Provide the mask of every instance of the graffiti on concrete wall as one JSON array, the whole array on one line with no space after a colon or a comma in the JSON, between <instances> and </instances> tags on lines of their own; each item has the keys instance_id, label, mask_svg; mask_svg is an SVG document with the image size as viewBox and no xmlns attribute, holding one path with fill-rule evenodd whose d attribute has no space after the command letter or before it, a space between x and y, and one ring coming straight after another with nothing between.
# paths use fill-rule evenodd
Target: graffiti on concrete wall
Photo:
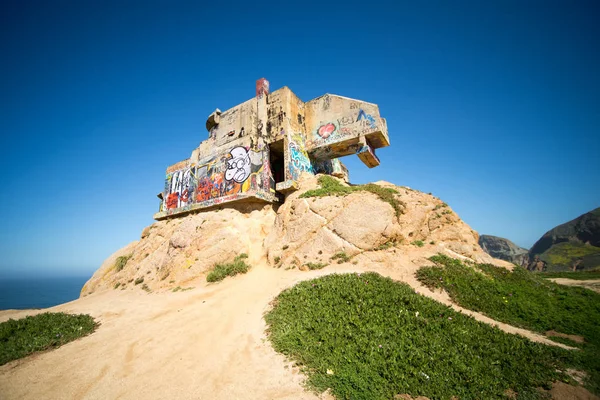
<instances>
[{"instance_id":1,"label":"graffiti on concrete wall","mask_svg":"<svg viewBox=\"0 0 600 400\"><path fill-rule=\"evenodd\" d=\"M319 173L333 175L335 176L348 178L348 172L347 168L343 165L339 159L335 158L333 159L318 159L312 161L313 170L315 174Z\"/></svg>"},{"instance_id":2,"label":"graffiti on concrete wall","mask_svg":"<svg viewBox=\"0 0 600 400\"><path fill-rule=\"evenodd\" d=\"M365 114L364 110L360 109L357 120L357 122L362 120L366 122L362 124L364 127L368 127L372 129L376 129L376 125L375 120L370 114Z\"/></svg>"},{"instance_id":3,"label":"graffiti on concrete wall","mask_svg":"<svg viewBox=\"0 0 600 400\"><path fill-rule=\"evenodd\" d=\"M194 191L195 185L193 178L194 170L187 168L189 169L179 170L167 175L166 183L165 184L166 200L165 207L168 209L178 208L187 205L190 200L190 197Z\"/></svg>"},{"instance_id":4,"label":"graffiti on concrete wall","mask_svg":"<svg viewBox=\"0 0 600 400\"><path fill-rule=\"evenodd\" d=\"M269 195L274 184L269 164L269 151L268 147L261 149L251 149L244 147L238 146L233 148L227 153L217 156L212 156L202 160L193 166L189 166L167 174L162 211L184 208L193 204L202 203L206 205L222 203L225 198L229 201L234 200L241 194L252 194L257 196L261 193Z\"/></svg>"},{"instance_id":5,"label":"graffiti on concrete wall","mask_svg":"<svg viewBox=\"0 0 600 400\"><path fill-rule=\"evenodd\" d=\"M299 134L290 135L288 142L288 150L289 158L288 163L289 179L297 180L303 171L304 172L313 173L312 165L309 158L304 145L304 138Z\"/></svg>"},{"instance_id":6,"label":"graffiti on concrete wall","mask_svg":"<svg viewBox=\"0 0 600 400\"><path fill-rule=\"evenodd\" d=\"M232 180L238 183L243 183L248 177L250 175L251 167L250 157L246 148L242 147L234 147L230 152L231 158L227 160L227 169L225 174L226 180L230 181Z\"/></svg>"},{"instance_id":7,"label":"graffiti on concrete wall","mask_svg":"<svg viewBox=\"0 0 600 400\"><path fill-rule=\"evenodd\" d=\"M348 138L354 137L372 132L377 129L377 124L375 119L371 114L367 114L361 107L356 114L346 115L337 119L336 121L328 121L323 123L315 130L310 138L306 142L306 149L312 149L328 145L333 143L342 141Z\"/></svg>"}]
</instances>

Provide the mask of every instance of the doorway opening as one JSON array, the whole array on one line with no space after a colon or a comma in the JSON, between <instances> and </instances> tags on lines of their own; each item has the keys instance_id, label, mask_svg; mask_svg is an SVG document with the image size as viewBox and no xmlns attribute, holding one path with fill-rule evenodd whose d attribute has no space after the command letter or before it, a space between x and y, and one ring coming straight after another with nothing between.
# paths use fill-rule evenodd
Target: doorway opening
<instances>
[{"instance_id":1,"label":"doorway opening","mask_svg":"<svg viewBox=\"0 0 600 400\"><path fill-rule=\"evenodd\" d=\"M270 164L275 184L285 181L285 167L284 144L284 140L282 139L269 144Z\"/></svg>"}]
</instances>

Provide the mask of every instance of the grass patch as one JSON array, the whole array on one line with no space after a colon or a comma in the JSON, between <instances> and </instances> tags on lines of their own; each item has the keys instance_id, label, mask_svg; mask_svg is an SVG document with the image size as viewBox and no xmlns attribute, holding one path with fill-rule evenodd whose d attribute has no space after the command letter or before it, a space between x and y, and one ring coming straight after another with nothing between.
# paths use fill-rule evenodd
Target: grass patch
<instances>
[{"instance_id":1,"label":"grass patch","mask_svg":"<svg viewBox=\"0 0 600 400\"><path fill-rule=\"evenodd\" d=\"M332 177L327 175L323 175L318 178L318 182L321 188L307 191L300 195L300 198L320 197L331 196L344 196L357 191L368 191L378 196L383 201L391 205L394 210L397 217L403 214L403 210L404 204L396 198L397 190L390 188L381 187L381 186L369 183L370 184L351 186L344 186L339 181Z\"/></svg>"},{"instance_id":2,"label":"grass patch","mask_svg":"<svg viewBox=\"0 0 600 400\"><path fill-rule=\"evenodd\" d=\"M62 313L44 313L16 320L10 319L0 324L0 366L9 362L36 352L58 347L69 342L93 332L98 325L90 315L74 315Z\"/></svg>"},{"instance_id":3,"label":"grass patch","mask_svg":"<svg viewBox=\"0 0 600 400\"><path fill-rule=\"evenodd\" d=\"M177 287L172 289L172 292L177 292L182 291L180 292L191 290L195 287L191 287L183 288L181 286L177 286Z\"/></svg>"},{"instance_id":4,"label":"grass patch","mask_svg":"<svg viewBox=\"0 0 600 400\"><path fill-rule=\"evenodd\" d=\"M333 261L337 259L337 263L340 264L346 262L347 262L352 258L346 254L346 253L342 251L335 254L329 259Z\"/></svg>"},{"instance_id":5,"label":"grass patch","mask_svg":"<svg viewBox=\"0 0 600 400\"><path fill-rule=\"evenodd\" d=\"M307 266L309 269L310 270L316 270L321 269L327 266L329 264L323 263L314 263L310 262L303 265Z\"/></svg>"},{"instance_id":6,"label":"grass patch","mask_svg":"<svg viewBox=\"0 0 600 400\"><path fill-rule=\"evenodd\" d=\"M410 243L413 245L414 245L418 247L422 247L424 246L424 242L420 240L416 240Z\"/></svg>"},{"instance_id":7,"label":"grass patch","mask_svg":"<svg viewBox=\"0 0 600 400\"><path fill-rule=\"evenodd\" d=\"M581 288L558 285L541 278L542 274L536 274L517 267L512 272L502 268L487 264L476 264L472 267L443 255L438 255L430 258L437 266L421 268L417 273L417 278L429 288L443 288L456 303L463 307L480 312L496 320L542 333L552 330L562 333L583 336L586 342L582 347L582 351L573 353L570 361L573 367L585 370L588 374L587 388L596 393L600 393L600 326L600 294Z\"/></svg>"},{"instance_id":8,"label":"grass patch","mask_svg":"<svg viewBox=\"0 0 600 400\"><path fill-rule=\"evenodd\" d=\"M250 266L246 264L244 260L248 257L245 253L236 256L232 263L216 264L212 271L208 274L206 280L209 282L215 282L223 280L226 276L234 276L243 273L247 273L250 267Z\"/></svg>"},{"instance_id":9,"label":"grass patch","mask_svg":"<svg viewBox=\"0 0 600 400\"><path fill-rule=\"evenodd\" d=\"M129 260L132 256L132 254L129 254L129 255L117 257L117 258L114 265L116 272L121 272L119 271L123 270Z\"/></svg>"},{"instance_id":10,"label":"grass patch","mask_svg":"<svg viewBox=\"0 0 600 400\"><path fill-rule=\"evenodd\" d=\"M600 247L597 247L577 242L563 242L554 245L540 255L540 259L548 263L550 267L559 268L568 268L577 260L596 256L596 258L600 258Z\"/></svg>"},{"instance_id":11,"label":"grass patch","mask_svg":"<svg viewBox=\"0 0 600 400\"><path fill-rule=\"evenodd\" d=\"M388 249L397 245L397 243L395 239L391 240L390 240L372 249L375 251L379 251Z\"/></svg>"},{"instance_id":12,"label":"grass patch","mask_svg":"<svg viewBox=\"0 0 600 400\"><path fill-rule=\"evenodd\" d=\"M507 389L517 392L520 398L533 399L543 397L537 388L549 388L553 380L568 379L562 372L565 368L563 359L571 354L566 350L538 344L516 335L512 335L459 313L433 300L415 293L408 285L392 281L375 273L331 275L301 283L284 291L276 298L273 309L264 316L268 327L268 336L275 349L296 362L307 376L307 385L319 393L329 388L338 399L392 399L395 395L407 393L413 396L426 396L432 399L449 399L453 396L463 399L481 399L502 398Z\"/></svg>"}]
</instances>

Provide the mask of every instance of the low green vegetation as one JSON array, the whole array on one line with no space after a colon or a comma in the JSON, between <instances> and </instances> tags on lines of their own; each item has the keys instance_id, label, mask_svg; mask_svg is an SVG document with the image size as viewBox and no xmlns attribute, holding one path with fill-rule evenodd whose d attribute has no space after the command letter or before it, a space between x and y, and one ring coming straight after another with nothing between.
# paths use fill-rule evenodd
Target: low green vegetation
<instances>
[{"instance_id":1,"label":"low green vegetation","mask_svg":"<svg viewBox=\"0 0 600 400\"><path fill-rule=\"evenodd\" d=\"M331 196L344 196L357 191L368 191L378 196L383 201L391 205L395 212L397 217L403 214L404 204L396 198L397 191L391 188L387 188L374 184L370 184L351 186L344 186L339 181L332 177L327 175L323 175L318 178L318 182L321 187L320 188L307 191L300 196L300 198L320 197Z\"/></svg>"},{"instance_id":2,"label":"low green vegetation","mask_svg":"<svg viewBox=\"0 0 600 400\"><path fill-rule=\"evenodd\" d=\"M56 348L62 345L93 332L98 325L90 315L73 315L62 313L45 313L16 320L10 319L5 322L0 323L0 365L26 356L35 352Z\"/></svg>"},{"instance_id":3,"label":"low green vegetation","mask_svg":"<svg viewBox=\"0 0 600 400\"><path fill-rule=\"evenodd\" d=\"M522 268L515 267L512 272L502 268L487 264L466 265L460 261L441 255L429 258L437 265L421 268L417 273L417 278L431 289L440 288L446 291L454 301L461 306L487 315L493 319L542 333L552 330L565 334L582 336L585 341L581 352L573 352L570 361L573 367L585 370L588 374L587 387L596 393L600 393L600 314L600 294L583 288L562 286L543 279L544 274L532 273ZM565 343L565 339L552 339Z\"/></svg>"},{"instance_id":4,"label":"low green vegetation","mask_svg":"<svg viewBox=\"0 0 600 400\"><path fill-rule=\"evenodd\" d=\"M316 263L310 262L303 265L305 265L310 270L314 270L321 269L327 266L329 264L323 263Z\"/></svg>"},{"instance_id":5,"label":"low green vegetation","mask_svg":"<svg viewBox=\"0 0 600 400\"><path fill-rule=\"evenodd\" d=\"M416 240L410 243L413 245L414 245L418 247L422 247L424 246L424 242L420 240Z\"/></svg>"},{"instance_id":6,"label":"low green vegetation","mask_svg":"<svg viewBox=\"0 0 600 400\"><path fill-rule=\"evenodd\" d=\"M530 399L543 398L544 394L539 388L548 389L554 380L570 380L563 372L571 353L567 350L532 342L520 336L508 334L495 327L483 323L417 293L407 285L373 273L339 275L335 274L304 282L284 291L276 298L273 309L264 316L268 326L268 337L277 351L284 354L301 367L307 378L307 385L318 393L330 388L337 399L390 399L399 394L407 394L435 399L480 399L503 398L506 393L517 393L519 398Z\"/></svg>"},{"instance_id":7,"label":"low green vegetation","mask_svg":"<svg viewBox=\"0 0 600 400\"><path fill-rule=\"evenodd\" d=\"M388 249L397 245L397 241L393 239L392 239L372 249L375 251L387 250Z\"/></svg>"},{"instance_id":8,"label":"low green vegetation","mask_svg":"<svg viewBox=\"0 0 600 400\"><path fill-rule=\"evenodd\" d=\"M248 257L245 253L239 254L241 255L236 256L232 263L228 263L216 264L211 272L207 275L206 280L209 282L215 282L220 281L229 276L234 276L238 274L247 273L250 267L244 260Z\"/></svg>"},{"instance_id":9,"label":"low green vegetation","mask_svg":"<svg viewBox=\"0 0 600 400\"><path fill-rule=\"evenodd\" d=\"M129 260L132 256L132 254L127 255L118 257L117 258L114 265L116 272L123 270Z\"/></svg>"},{"instance_id":10,"label":"low green vegetation","mask_svg":"<svg viewBox=\"0 0 600 400\"><path fill-rule=\"evenodd\" d=\"M191 290L195 287L191 287L183 288L180 286L178 286L174 288L173 287L172 292L177 292L182 291L180 292Z\"/></svg>"},{"instance_id":11,"label":"low green vegetation","mask_svg":"<svg viewBox=\"0 0 600 400\"><path fill-rule=\"evenodd\" d=\"M140 277L136 279L135 278L134 284L137 285L144 282L144 277Z\"/></svg>"},{"instance_id":12,"label":"low green vegetation","mask_svg":"<svg viewBox=\"0 0 600 400\"><path fill-rule=\"evenodd\" d=\"M337 259L337 263L340 264L347 262L352 258L346 254L346 253L342 251L335 254L329 259L333 261Z\"/></svg>"},{"instance_id":13,"label":"low green vegetation","mask_svg":"<svg viewBox=\"0 0 600 400\"><path fill-rule=\"evenodd\" d=\"M563 242L554 245L540 255L540 259L549 264L549 268L568 268L579 259L584 259L588 257L596 257L600 262L600 247L597 247L577 242Z\"/></svg>"}]
</instances>

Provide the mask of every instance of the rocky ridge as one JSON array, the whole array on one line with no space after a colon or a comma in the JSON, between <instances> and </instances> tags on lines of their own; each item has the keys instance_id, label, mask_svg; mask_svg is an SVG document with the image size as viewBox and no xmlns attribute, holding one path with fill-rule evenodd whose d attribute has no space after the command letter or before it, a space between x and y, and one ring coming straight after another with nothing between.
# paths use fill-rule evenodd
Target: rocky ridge
<instances>
[{"instance_id":1,"label":"rocky ridge","mask_svg":"<svg viewBox=\"0 0 600 400\"><path fill-rule=\"evenodd\" d=\"M170 220L159 221L144 229L140 239L117 251L106 260L82 289L81 297L103 290L132 290L142 288L148 291L162 291L185 285L204 275L217 263L230 261L238 254L247 253L249 265L266 262L275 268L304 268L311 263L325 264L342 262L394 264L394 259L401 254L408 255L417 262L433 254L442 253L455 257L510 266L490 256L482 250L478 243L479 236L446 204L436 197L408 188L380 181L377 185L397 190L395 196L402 206L402 214L397 216L392 206L371 193L362 191L339 197L301 198L301 193L318 187L317 177L307 177L300 182L300 189L287 197L285 203L279 206L261 203L251 203L222 207ZM343 259L331 260L338 253L344 253Z\"/></svg>"},{"instance_id":2,"label":"rocky ridge","mask_svg":"<svg viewBox=\"0 0 600 400\"><path fill-rule=\"evenodd\" d=\"M519 266L526 267L529 262L528 250L518 246L508 239L490 235L480 235L478 243L484 251L492 256L492 257L508 261Z\"/></svg>"}]
</instances>

